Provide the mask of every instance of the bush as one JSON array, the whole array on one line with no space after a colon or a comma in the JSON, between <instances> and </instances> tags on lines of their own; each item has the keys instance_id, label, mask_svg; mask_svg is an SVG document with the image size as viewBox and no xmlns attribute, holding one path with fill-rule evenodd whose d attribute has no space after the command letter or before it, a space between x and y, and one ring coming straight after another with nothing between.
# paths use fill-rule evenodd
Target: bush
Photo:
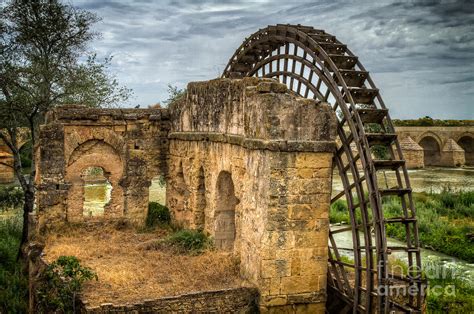
<instances>
[{"instance_id":1,"label":"bush","mask_svg":"<svg viewBox=\"0 0 474 314\"><path fill-rule=\"evenodd\" d=\"M97 279L97 276L90 268L82 266L77 258L73 256L60 256L56 261L47 266L41 277L41 283L37 291L38 309L40 313L76 313L75 302L77 294L81 291L83 283L88 280Z\"/></svg>"},{"instance_id":2,"label":"bush","mask_svg":"<svg viewBox=\"0 0 474 314\"><path fill-rule=\"evenodd\" d=\"M13 186L3 186L5 187L0 187L0 211L4 211L9 209L18 208L22 206L23 205L24 197L23 191L19 187Z\"/></svg>"},{"instance_id":3,"label":"bush","mask_svg":"<svg viewBox=\"0 0 474 314\"><path fill-rule=\"evenodd\" d=\"M344 223L342 222L348 223L350 222L350 218L347 206L347 203L343 200L338 200L331 204L330 211L330 222L333 223Z\"/></svg>"},{"instance_id":4,"label":"bush","mask_svg":"<svg viewBox=\"0 0 474 314\"><path fill-rule=\"evenodd\" d=\"M146 220L146 226L149 227L153 227L159 225L165 225L170 223L171 219L170 213L168 208L165 206L155 202L150 202L148 208L148 212Z\"/></svg>"},{"instance_id":5,"label":"bush","mask_svg":"<svg viewBox=\"0 0 474 314\"><path fill-rule=\"evenodd\" d=\"M179 251L191 253L200 253L206 249L212 247L212 243L208 236L201 231L183 229L178 231L164 239L164 243L170 246L178 249Z\"/></svg>"}]
</instances>

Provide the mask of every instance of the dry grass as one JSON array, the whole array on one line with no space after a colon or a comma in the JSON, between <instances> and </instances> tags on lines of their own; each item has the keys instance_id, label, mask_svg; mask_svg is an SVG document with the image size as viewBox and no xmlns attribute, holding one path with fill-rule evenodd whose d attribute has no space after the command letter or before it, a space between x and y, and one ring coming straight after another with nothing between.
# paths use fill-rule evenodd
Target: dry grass
<instances>
[{"instance_id":1,"label":"dry grass","mask_svg":"<svg viewBox=\"0 0 474 314\"><path fill-rule=\"evenodd\" d=\"M170 250L147 250L144 244L166 236L167 231L159 230L148 233L138 233L132 229L118 230L110 225L98 227L84 226L71 228L50 233L46 240L45 257L47 261L52 261L62 255L73 255L79 258L82 264L92 268L97 274L100 280L88 283L84 286L83 299L92 305L97 305L107 302L118 304L130 303L142 300L193 292L214 290L241 286L243 282L239 279L237 262L229 254L213 251L207 251L200 255L180 255Z\"/></svg>"}]
</instances>

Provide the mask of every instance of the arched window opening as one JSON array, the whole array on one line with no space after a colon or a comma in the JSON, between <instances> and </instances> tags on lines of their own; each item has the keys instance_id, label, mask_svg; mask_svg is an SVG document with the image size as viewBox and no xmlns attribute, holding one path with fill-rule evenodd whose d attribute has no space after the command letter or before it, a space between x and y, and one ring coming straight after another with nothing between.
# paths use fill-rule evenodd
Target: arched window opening
<instances>
[{"instance_id":1,"label":"arched window opening","mask_svg":"<svg viewBox=\"0 0 474 314\"><path fill-rule=\"evenodd\" d=\"M226 171L222 171L218 177L216 185L215 232L215 244L218 249L227 250L233 250L236 230L235 223L235 207L239 202L235 195L233 181L230 173Z\"/></svg>"},{"instance_id":2,"label":"arched window opening","mask_svg":"<svg viewBox=\"0 0 474 314\"><path fill-rule=\"evenodd\" d=\"M161 175L155 177L151 180L151 184L149 188L149 202L155 202L160 204L164 206L166 206L166 191L167 185L165 176Z\"/></svg>"},{"instance_id":3,"label":"arched window opening","mask_svg":"<svg viewBox=\"0 0 474 314\"><path fill-rule=\"evenodd\" d=\"M439 165L441 157L440 152L440 147L438 143L434 137L430 136L425 136L419 143L419 145L423 148L424 152L424 162L425 166L430 166Z\"/></svg>"},{"instance_id":4,"label":"arched window opening","mask_svg":"<svg viewBox=\"0 0 474 314\"><path fill-rule=\"evenodd\" d=\"M84 182L84 193L83 212L83 216L88 217L96 217L104 215L105 208L111 200L112 186L107 177L107 175L101 167L88 167L82 172L81 176Z\"/></svg>"}]
</instances>

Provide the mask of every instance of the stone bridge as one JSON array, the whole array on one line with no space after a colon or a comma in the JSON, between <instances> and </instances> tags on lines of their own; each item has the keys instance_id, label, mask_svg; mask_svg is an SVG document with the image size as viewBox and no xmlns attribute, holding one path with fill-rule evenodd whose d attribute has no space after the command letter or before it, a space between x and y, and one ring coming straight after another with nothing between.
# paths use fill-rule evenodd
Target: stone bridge
<instances>
[{"instance_id":1,"label":"stone bridge","mask_svg":"<svg viewBox=\"0 0 474 314\"><path fill-rule=\"evenodd\" d=\"M398 126L396 129L408 167L413 168L421 168L425 166L445 166L452 167L465 165L470 166L474 166L474 126Z\"/></svg>"}]
</instances>

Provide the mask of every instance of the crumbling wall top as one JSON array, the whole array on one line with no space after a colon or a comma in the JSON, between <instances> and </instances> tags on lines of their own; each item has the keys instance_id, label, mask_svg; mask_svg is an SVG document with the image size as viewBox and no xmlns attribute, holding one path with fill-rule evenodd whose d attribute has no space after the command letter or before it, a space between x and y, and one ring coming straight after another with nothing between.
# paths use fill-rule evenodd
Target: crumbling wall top
<instances>
[{"instance_id":1,"label":"crumbling wall top","mask_svg":"<svg viewBox=\"0 0 474 314\"><path fill-rule=\"evenodd\" d=\"M96 124L101 124L109 122L115 123L118 121L127 121L144 120L144 119L152 121L165 120L169 119L168 109L164 108L151 108L147 109L131 108L92 108L81 105L66 105L57 107L47 113L45 122L50 123L54 122L67 124L90 122Z\"/></svg>"},{"instance_id":2,"label":"crumbling wall top","mask_svg":"<svg viewBox=\"0 0 474 314\"><path fill-rule=\"evenodd\" d=\"M299 97L289 91L286 86L272 79L262 79L253 77L241 79L216 79L212 81L189 83L186 96L172 104L170 108L170 114L172 123L170 137L200 140L223 141L230 141L235 143L268 148L273 147L279 150L303 150L332 151L335 141L337 120L334 113L328 104L315 100L311 100Z\"/></svg>"}]
</instances>

